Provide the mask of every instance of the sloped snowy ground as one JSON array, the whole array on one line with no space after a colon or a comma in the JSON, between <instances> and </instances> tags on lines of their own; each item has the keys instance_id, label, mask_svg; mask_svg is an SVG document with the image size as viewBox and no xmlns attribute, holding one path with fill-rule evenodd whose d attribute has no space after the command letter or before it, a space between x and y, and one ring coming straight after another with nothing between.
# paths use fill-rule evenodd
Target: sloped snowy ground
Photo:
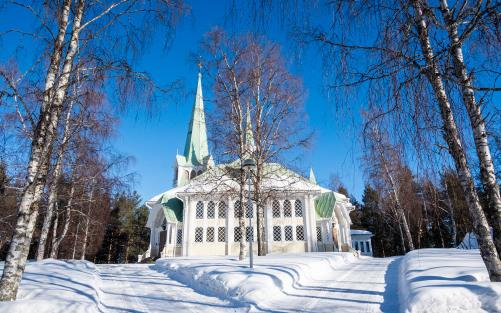
<instances>
[{"instance_id":1,"label":"sloped snowy ground","mask_svg":"<svg viewBox=\"0 0 501 313\"><path fill-rule=\"evenodd\" d=\"M164 270L175 278L191 286L201 293L231 299L236 303L251 305L251 311L294 312L373 312L398 312L397 286L398 280L398 258L379 259L362 257L358 259L350 253L310 253L308 254L292 254L270 255L256 259L254 269L248 269L248 260L238 261L233 258L201 258L161 259L156 262L158 271Z\"/></svg>"},{"instance_id":2,"label":"sloped snowy ground","mask_svg":"<svg viewBox=\"0 0 501 313\"><path fill-rule=\"evenodd\" d=\"M501 283L490 283L488 275L478 250L442 249L420 249L409 253L402 259L400 270L400 298L402 312L417 313L423 313L466 312L470 313L481 312L501 312Z\"/></svg>"}]
</instances>

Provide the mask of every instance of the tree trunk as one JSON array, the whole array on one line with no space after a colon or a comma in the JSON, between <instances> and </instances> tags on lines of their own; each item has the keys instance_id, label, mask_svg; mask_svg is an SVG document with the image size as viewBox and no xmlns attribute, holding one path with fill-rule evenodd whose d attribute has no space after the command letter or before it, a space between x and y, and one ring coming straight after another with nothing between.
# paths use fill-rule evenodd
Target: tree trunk
<instances>
[{"instance_id":1,"label":"tree trunk","mask_svg":"<svg viewBox=\"0 0 501 313\"><path fill-rule=\"evenodd\" d=\"M462 48L462 43L459 38L457 21L454 20L450 11L446 0L440 0L441 10L448 32L450 43L450 52L453 62L455 75L458 82L464 105L465 105L473 132L475 145L480 167L481 180L485 191L489 200L488 211L492 217L491 226L493 227L494 241L498 255L501 255L501 200L499 186L496 179L495 170L490 151L485 122L480 108L476 101L472 81L469 76L464 60Z\"/></svg>"},{"instance_id":2,"label":"tree trunk","mask_svg":"<svg viewBox=\"0 0 501 313\"><path fill-rule=\"evenodd\" d=\"M78 236L80 225L80 221L81 223L80 217L79 219L76 228L75 239L74 239L72 255L72 259L75 259L76 255L76 249L78 240Z\"/></svg>"},{"instance_id":3,"label":"tree trunk","mask_svg":"<svg viewBox=\"0 0 501 313\"><path fill-rule=\"evenodd\" d=\"M53 258L57 258L59 247L61 243L64 239L68 231L71 219L71 209L75 190L75 186L73 183L70 192L70 194L66 208L64 224L63 230L60 236L58 238L56 231L54 233L52 240L51 250L50 257Z\"/></svg>"},{"instance_id":4,"label":"tree trunk","mask_svg":"<svg viewBox=\"0 0 501 313\"><path fill-rule=\"evenodd\" d=\"M84 235L84 238L82 246L82 252L80 258L81 260L85 260L86 250L87 249L88 237L90 222L90 217L88 216L87 215L86 220Z\"/></svg>"},{"instance_id":5,"label":"tree trunk","mask_svg":"<svg viewBox=\"0 0 501 313\"><path fill-rule=\"evenodd\" d=\"M444 138L448 145L449 152L454 160L457 172L467 201L472 222L478 242L481 254L489 274L491 281L501 281L501 262L495 246L490 234L490 229L480 203L466 158L466 154L462 145L457 127L438 67L435 61L434 55L429 38L427 24L423 15L423 9L420 1L414 0L413 3L416 27L420 44L427 66L427 70L426 75L431 85L438 104L443 122L443 132Z\"/></svg>"},{"instance_id":6,"label":"tree trunk","mask_svg":"<svg viewBox=\"0 0 501 313\"><path fill-rule=\"evenodd\" d=\"M53 174L53 179L50 185L49 190L49 196L47 208L44 218L43 224L38 246L37 255L36 259L39 261L43 259L45 254L46 244L54 213L54 208L57 202L58 194L58 184L62 174L63 160L69 136L70 118L71 118L72 102L71 102L68 108L68 111L66 115L63 136L62 140L57 153L57 158ZM53 227L57 230L57 226Z\"/></svg>"},{"instance_id":7,"label":"tree trunk","mask_svg":"<svg viewBox=\"0 0 501 313\"><path fill-rule=\"evenodd\" d=\"M15 229L6 259L2 278L0 282L0 301L11 301L16 299L18 289L24 269L39 208L39 203L45 183L48 170L48 164L54 139L54 135L66 93L73 62L78 46L78 38L84 6L84 0L80 0L75 11L70 42L67 50L62 72L59 77L57 86L54 91L55 78L59 73L59 62L61 58L64 39L71 6L71 0L64 0L61 17L59 23L58 35L55 41L45 85L44 99L41 108L39 121L34 132L27 172L26 184L23 190L18 210L18 217ZM54 98L50 95L54 94Z\"/></svg>"},{"instance_id":8,"label":"tree trunk","mask_svg":"<svg viewBox=\"0 0 501 313\"><path fill-rule=\"evenodd\" d=\"M451 221L451 227L452 247L456 247L457 243L457 228L455 218L454 208L453 208L448 189L446 180L445 178L444 182L447 203L449 210L449 214Z\"/></svg>"},{"instance_id":9,"label":"tree trunk","mask_svg":"<svg viewBox=\"0 0 501 313\"><path fill-rule=\"evenodd\" d=\"M399 223L398 222L399 235L400 235L402 251L404 255L406 254L406 250L405 241L403 233L401 224Z\"/></svg>"}]
</instances>

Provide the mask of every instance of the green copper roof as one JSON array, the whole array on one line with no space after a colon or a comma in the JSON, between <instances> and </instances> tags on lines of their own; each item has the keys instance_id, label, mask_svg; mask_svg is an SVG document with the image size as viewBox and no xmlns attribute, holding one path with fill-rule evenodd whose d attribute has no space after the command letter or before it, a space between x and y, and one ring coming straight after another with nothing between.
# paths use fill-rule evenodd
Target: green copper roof
<instances>
[{"instance_id":1,"label":"green copper roof","mask_svg":"<svg viewBox=\"0 0 501 313\"><path fill-rule=\"evenodd\" d=\"M333 214L333 210L336 203L335 193L331 192L327 192L322 194L315 199L315 209L317 217L318 218L331 218Z\"/></svg>"},{"instance_id":2,"label":"green copper roof","mask_svg":"<svg viewBox=\"0 0 501 313\"><path fill-rule=\"evenodd\" d=\"M182 201L176 198L171 198L163 202L164 200L162 197L162 205L165 217L168 222L172 222L174 223L179 222L183 222L183 205Z\"/></svg>"},{"instance_id":3,"label":"green copper roof","mask_svg":"<svg viewBox=\"0 0 501 313\"><path fill-rule=\"evenodd\" d=\"M314 174L313 170L310 166L309 180L311 183L316 184L317 184L315 175Z\"/></svg>"},{"instance_id":4,"label":"green copper roof","mask_svg":"<svg viewBox=\"0 0 501 313\"><path fill-rule=\"evenodd\" d=\"M194 165L199 165L204 164L204 160L209 156L206 126L201 81L201 73L198 74L198 82L196 96L188 131L184 153L187 163Z\"/></svg>"}]
</instances>

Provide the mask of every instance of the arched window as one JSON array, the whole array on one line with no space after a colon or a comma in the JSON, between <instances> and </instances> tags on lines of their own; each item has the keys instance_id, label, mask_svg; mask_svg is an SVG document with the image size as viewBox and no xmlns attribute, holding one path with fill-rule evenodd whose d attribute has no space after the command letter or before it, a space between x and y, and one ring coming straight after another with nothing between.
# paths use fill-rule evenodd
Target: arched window
<instances>
[{"instance_id":1,"label":"arched window","mask_svg":"<svg viewBox=\"0 0 501 313\"><path fill-rule=\"evenodd\" d=\"M241 215L241 210L242 206L240 200L237 200L234 204L234 216L235 218L239 218Z\"/></svg>"},{"instance_id":2,"label":"arched window","mask_svg":"<svg viewBox=\"0 0 501 313\"><path fill-rule=\"evenodd\" d=\"M280 218L280 205L279 201L275 200L273 200L272 205L272 217L275 218Z\"/></svg>"},{"instance_id":3,"label":"arched window","mask_svg":"<svg viewBox=\"0 0 501 313\"><path fill-rule=\"evenodd\" d=\"M220 201L218 205L218 218L226 218L226 214L227 208L226 203L224 201Z\"/></svg>"},{"instance_id":4,"label":"arched window","mask_svg":"<svg viewBox=\"0 0 501 313\"><path fill-rule=\"evenodd\" d=\"M203 219L204 215L204 206L203 202L199 201L198 201L196 205L196 219Z\"/></svg>"},{"instance_id":5,"label":"arched window","mask_svg":"<svg viewBox=\"0 0 501 313\"><path fill-rule=\"evenodd\" d=\"M302 203L300 200L295 200L295 216L297 217L301 217L303 216Z\"/></svg>"},{"instance_id":6,"label":"arched window","mask_svg":"<svg viewBox=\"0 0 501 313\"><path fill-rule=\"evenodd\" d=\"M214 219L215 217L215 203L213 201L209 201L207 209L207 218L210 219Z\"/></svg>"},{"instance_id":7,"label":"arched window","mask_svg":"<svg viewBox=\"0 0 501 313\"><path fill-rule=\"evenodd\" d=\"M191 172L190 179L193 179L196 175L196 174L195 170L192 170Z\"/></svg>"},{"instance_id":8,"label":"arched window","mask_svg":"<svg viewBox=\"0 0 501 313\"><path fill-rule=\"evenodd\" d=\"M202 174L202 170L200 170L197 172L197 176L201 175Z\"/></svg>"},{"instance_id":9,"label":"arched window","mask_svg":"<svg viewBox=\"0 0 501 313\"><path fill-rule=\"evenodd\" d=\"M291 204L289 200L285 200L283 204L284 217L292 217L292 213Z\"/></svg>"}]
</instances>

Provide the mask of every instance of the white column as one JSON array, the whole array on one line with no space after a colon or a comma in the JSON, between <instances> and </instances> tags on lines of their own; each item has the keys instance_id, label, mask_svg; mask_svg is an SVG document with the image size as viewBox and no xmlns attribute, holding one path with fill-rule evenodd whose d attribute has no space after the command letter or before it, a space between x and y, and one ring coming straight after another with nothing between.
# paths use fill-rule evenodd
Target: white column
<instances>
[{"instance_id":1,"label":"white column","mask_svg":"<svg viewBox=\"0 0 501 313\"><path fill-rule=\"evenodd\" d=\"M229 197L228 196L227 203L226 225L226 247L225 251L226 255L231 255L232 253L232 249L234 237L234 201Z\"/></svg>"},{"instance_id":2,"label":"white column","mask_svg":"<svg viewBox=\"0 0 501 313\"><path fill-rule=\"evenodd\" d=\"M307 252L312 252L312 233L313 235L315 230L312 229L309 216L310 214L310 206L309 197L310 196L306 195L303 198L304 209L303 216L303 224L305 240L307 247Z\"/></svg>"},{"instance_id":3,"label":"white column","mask_svg":"<svg viewBox=\"0 0 501 313\"><path fill-rule=\"evenodd\" d=\"M184 256L188 256L188 249L189 239L188 232L189 234L190 216L190 197L186 197L184 202L183 219L183 226L182 247L182 255Z\"/></svg>"},{"instance_id":4,"label":"white column","mask_svg":"<svg viewBox=\"0 0 501 313\"><path fill-rule=\"evenodd\" d=\"M312 251L318 251L316 236L316 215L313 195L309 195L308 200L309 198L309 205L310 209L309 214L310 221L312 232L312 238L311 236L312 244Z\"/></svg>"},{"instance_id":5,"label":"white column","mask_svg":"<svg viewBox=\"0 0 501 313\"><path fill-rule=\"evenodd\" d=\"M373 256L371 255L373 255L372 246L372 245L370 237L368 243L369 241L369 255Z\"/></svg>"},{"instance_id":6,"label":"white column","mask_svg":"<svg viewBox=\"0 0 501 313\"><path fill-rule=\"evenodd\" d=\"M264 209L265 227L265 234L267 245L267 253L271 253L272 251L273 239L272 218L273 220L272 213L272 209L271 202L269 201L268 200Z\"/></svg>"}]
</instances>

